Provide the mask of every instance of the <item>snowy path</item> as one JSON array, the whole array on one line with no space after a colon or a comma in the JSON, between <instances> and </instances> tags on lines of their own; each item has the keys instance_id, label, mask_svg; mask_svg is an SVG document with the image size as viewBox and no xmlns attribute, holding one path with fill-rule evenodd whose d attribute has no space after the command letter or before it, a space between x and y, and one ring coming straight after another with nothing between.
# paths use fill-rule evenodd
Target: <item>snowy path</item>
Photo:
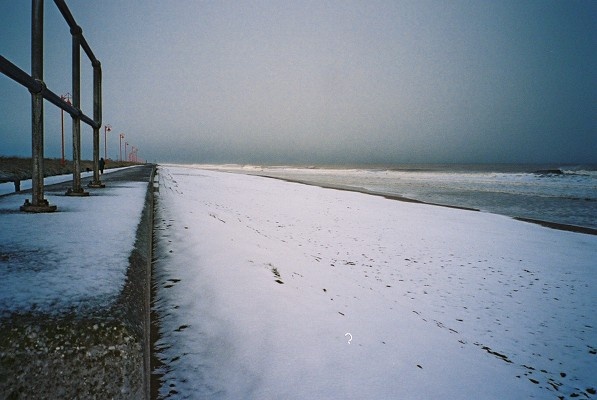
<instances>
[{"instance_id":1,"label":"snowy path","mask_svg":"<svg viewBox=\"0 0 597 400\"><path fill-rule=\"evenodd\" d=\"M359 399L478 398L499 399L554 398L576 394L593 398L597 382L597 318L594 311L597 300L597 237L549 229L496 215L400 202L358 193L331 190L258 177L176 167L160 167L156 219L158 247L156 252L157 310L162 315L160 349L165 368L161 394L182 398L263 399Z\"/></svg>"},{"instance_id":2,"label":"snowy path","mask_svg":"<svg viewBox=\"0 0 597 400\"><path fill-rule=\"evenodd\" d=\"M18 211L26 198L30 199L32 194L16 194L0 197L0 318L13 313L36 312L57 314L74 311L102 309L110 306L120 293L125 283L130 254L133 248L137 228L145 202L147 182L122 181L110 183L107 188L95 190L90 197L64 197L65 188L61 186L46 188L46 199L59 207L57 213L31 214ZM50 183L64 182L63 177L47 178ZM113 175L117 170L112 170L103 177L109 180Z\"/></svg>"}]
</instances>

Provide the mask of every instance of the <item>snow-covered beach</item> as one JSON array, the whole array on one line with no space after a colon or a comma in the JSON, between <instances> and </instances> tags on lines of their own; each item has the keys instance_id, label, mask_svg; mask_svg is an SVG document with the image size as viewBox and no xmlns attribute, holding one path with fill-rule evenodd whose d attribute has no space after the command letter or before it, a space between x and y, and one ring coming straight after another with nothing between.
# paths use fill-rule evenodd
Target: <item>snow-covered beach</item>
<instances>
[{"instance_id":1,"label":"snow-covered beach","mask_svg":"<svg viewBox=\"0 0 597 400\"><path fill-rule=\"evenodd\" d=\"M481 211L551 223L563 229L563 225L584 229L585 233L597 234L597 165L592 164L571 166L564 166L556 164L415 164L374 166L302 166L270 166L229 164L225 165L199 165L203 168L273 177L334 188L341 188L392 197L398 197L436 204L477 209Z\"/></svg>"},{"instance_id":2,"label":"snow-covered beach","mask_svg":"<svg viewBox=\"0 0 597 400\"><path fill-rule=\"evenodd\" d=\"M597 236L559 231L493 214L395 201L359 193L326 189L272 179L176 166L159 167L159 193L156 200L155 309L160 317L160 336L156 349L161 360L161 398L286 399L323 398L369 399L468 398L553 398L577 396L594 399L597 385L596 283Z\"/></svg>"}]
</instances>

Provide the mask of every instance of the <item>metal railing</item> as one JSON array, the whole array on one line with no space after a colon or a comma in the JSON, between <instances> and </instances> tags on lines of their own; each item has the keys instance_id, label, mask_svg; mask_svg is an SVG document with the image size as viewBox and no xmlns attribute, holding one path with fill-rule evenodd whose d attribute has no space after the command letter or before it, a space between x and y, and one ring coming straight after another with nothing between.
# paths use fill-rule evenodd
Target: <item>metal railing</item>
<instances>
[{"instance_id":1,"label":"metal railing","mask_svg":"<svg viewBox=\"0 0 597 400\"><path fill-rule=\"evenodd\" d=\"M92 127L96 126L98 123L91 118L84 114L70 103L66 101L49 89L46 86L43 82L34 79L25 72L1 55L0 56L0 71L10 78L24 86L32 93L41 93L44 99L67 112L72 116L77 116L85 123Z\"/></svg>"},{"instance_id":2,"label":"metal railing","mask_svg":"<svg viewBox=\"0 0 597 400\"><path fill-rule=\"evenodd\" d=\"M96 187L104 187L99 178L99 130L102 124L101 65L92 51L64 0L53 0L69 26L72 38L72 105L47 88L43 80L43 36L44 4L43 0L32 0L31 35L31 76L25 72L4 57L0 55L0 71L29 90L31 94L32 108L32 201L27 200L20 210L32 212L48 212L55 211L57 207L48 203L44 196L44 175L43 160L44 126L43 98L70 114L72 118L73 150L73 186L67 191L67 195L85 196L89 194L81 188L81 172L80 125L81 121L87 124L93 128L93 180L89 186ZM93 66L93 119L86 115L80 110L80 51L82 47Z\"/></svg>"}]
</instances>

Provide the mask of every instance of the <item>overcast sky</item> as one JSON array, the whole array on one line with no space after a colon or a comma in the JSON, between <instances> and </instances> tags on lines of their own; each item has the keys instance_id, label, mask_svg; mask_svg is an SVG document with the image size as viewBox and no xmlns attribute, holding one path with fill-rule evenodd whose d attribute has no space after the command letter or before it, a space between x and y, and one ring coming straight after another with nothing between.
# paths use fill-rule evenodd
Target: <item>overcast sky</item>
<instances>
[{"instance_id":1,"label":"overcast sky","mask_svg":"<svg viewBox=\"0 0 597 400\"><path fill-rule=\"evenodd\" d=\"M597 1L454 1L190 1L106 0L98 1L66 1L103 68L103 122L114 129L108 135L108 157L117 159L119 150L118 133L125 133L126 141L139 148L139 157L156 162L318 163L505 162L597 163ZM31 156L30 93L0 73L0 155ZM59 94L71 92L71 40L68 28L52 0L45 0L45 80L49 88ZM30 73L30 1L0 0L0 54ZM60 157L61 135L60 110L45 102L46 157ZM92 116L92 68L82 52L83 112ZM83 158L91 158L91 128L83 125ZM65 114L67 158L72 158L71 119Z\"/></svg>"}]
</instances>

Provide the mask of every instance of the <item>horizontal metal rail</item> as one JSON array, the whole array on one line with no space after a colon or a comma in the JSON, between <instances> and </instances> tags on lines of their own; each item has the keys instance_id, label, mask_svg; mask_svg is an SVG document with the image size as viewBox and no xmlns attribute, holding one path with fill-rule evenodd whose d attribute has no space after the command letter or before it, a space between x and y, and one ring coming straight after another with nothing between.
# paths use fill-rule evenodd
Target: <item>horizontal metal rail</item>
<instances>
[{"instance_id":1,"label":"horizontal metal rail","mask_svg":"<svg viewBox=\"0 0 597 400\"><path fill-rule=\"evenodd\" d=\"M100 129L101 123L95 121L91 118L84 114L78 109L71 104L65 101L59 96L46 87L44 83L32 78L31 76L1 55L0 56L0 72L4 73L7 76L28 89L32 93L41 93L44 99L67 112L73 117L78 118L93 128Z\"/></svg>"},{"instance_id":2,"label":"horizontal metal rail","mask_svg":"<svg viewBox=\"0 0 597 400\"><path fill-rule=\"evenodd\" d=\"M72 33L73 30L79 30L81 29L77 24L72 14L69 9L64 0L54 0L54 2L63 16L70 28ZM93 64L98 62L89 45L85 39L83 35L81 35L80 40L80 44L83 49L92 63Z\"/></svg>"}]
</instances>

